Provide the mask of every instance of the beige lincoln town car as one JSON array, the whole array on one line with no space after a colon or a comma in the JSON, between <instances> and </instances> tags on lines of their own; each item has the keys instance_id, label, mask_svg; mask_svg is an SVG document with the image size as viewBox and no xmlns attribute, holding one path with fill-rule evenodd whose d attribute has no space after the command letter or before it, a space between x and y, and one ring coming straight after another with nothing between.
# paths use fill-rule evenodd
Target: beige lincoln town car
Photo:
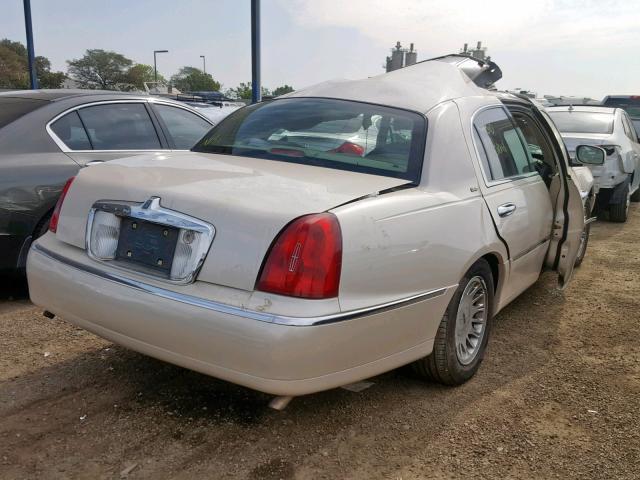
<instances>
[{"instance_id":1,"label":"beige lincoln town car","mask_svg":"<svg viewBox=\"0 0 640 480\"><path fill-rule=\"evenodd\" d=\"M449 385L464 383L477 371L485 353L493 316L537 280L543 268L557 271L561 288L571 279L584 225L583 206L560 135L547 115L526 99L485 90L454 62L437 59L364 80L328 82L237 110L211 130L191 152L144 155L86 168L68 182L52 218L49 232L33 244L27 261L31 300L47 311L107 339L150 356L264 392L289 397L345 385L411 363L421 376ZM601 164L606 154L599 146L578 146L575 162Z\"/></svg>"}]
</instances>

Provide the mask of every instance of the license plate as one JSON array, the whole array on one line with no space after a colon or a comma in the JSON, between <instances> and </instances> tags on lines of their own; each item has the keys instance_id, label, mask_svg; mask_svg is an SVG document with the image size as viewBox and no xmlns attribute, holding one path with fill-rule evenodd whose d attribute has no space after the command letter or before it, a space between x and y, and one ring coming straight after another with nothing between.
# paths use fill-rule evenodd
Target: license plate
<instances>
[{"instance_id":1,"label":"license plate","mask_svg":"<svg viewBox=\"0 0 640 480\"><path fill-rule=\"evenodd\" d=\"M170 273L179 232L177 228L157 224L133 218L126 217L122 220L116 256L117 260L128 262L169 275Z\"/></svg>"}]
</instances>

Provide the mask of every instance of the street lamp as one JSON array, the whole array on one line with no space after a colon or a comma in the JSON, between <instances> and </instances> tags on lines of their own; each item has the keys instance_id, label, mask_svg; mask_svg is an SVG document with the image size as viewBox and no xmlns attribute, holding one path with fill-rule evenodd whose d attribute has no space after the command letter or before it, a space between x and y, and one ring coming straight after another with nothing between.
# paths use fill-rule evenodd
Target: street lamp
<instances>
[{"instance_id":1,"label":"street lamp","mask_svg":"<svg viewBox=\"0 0 640 480\"><path fill-rule=\"evenodd\" d=\"M199 55L201 56L199 57L203 59L203 73L206 74L206 62L205 55Z\"/></svg>"},{"instance_id":2,"label":"street lamp","mask_svg":"<svg viewBox=\"0 0 640 480\"><path fill-rule=\"evenodd\" d=\"M156 88L157 86L157 65L156 54L159 53L168 53L168 50L154 50L154 80L156 84Z\"/></svg>"}]
</instances>

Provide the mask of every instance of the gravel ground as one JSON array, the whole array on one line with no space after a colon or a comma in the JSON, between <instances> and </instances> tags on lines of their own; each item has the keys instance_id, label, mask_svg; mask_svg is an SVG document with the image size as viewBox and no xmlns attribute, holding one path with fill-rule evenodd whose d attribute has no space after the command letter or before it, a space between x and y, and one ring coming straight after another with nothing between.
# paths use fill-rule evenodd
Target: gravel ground
<instances>
[{"instance_id":1,"label":"gravel ground","mask_svg":"<svg viewBox=\"0 0 640 480\"><path fill-rule=\"evenodd\" d=\"M397 479L438 478L540 478L639 479L640 462L640 344L637 339L640 316L640 208L633 206L630 221L624 225L601 222L594 223L587 257L567 291L556 291L554 274L545 273L537 283L498 315L485 361L476 377L460 388L447 388L421 382L404 368L372 379L375 385L359 393L339 389L295 399L283 413L265 408L269 397L145 357L109 343L57 319L49 321L25 299L18 283L3 286L0 302L0 478L123 478L292 479L314 478Z\"/></svg>"}]
</instances>

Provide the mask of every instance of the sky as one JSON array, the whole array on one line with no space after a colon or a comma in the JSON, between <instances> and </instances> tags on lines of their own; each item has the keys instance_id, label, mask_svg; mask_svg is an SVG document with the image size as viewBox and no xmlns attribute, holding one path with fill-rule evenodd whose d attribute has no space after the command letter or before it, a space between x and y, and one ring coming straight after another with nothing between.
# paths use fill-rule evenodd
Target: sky
<instances>
[{"instance_id":1,"label":"sky","mask_svg":"<svg viewBox=\"0 0 640 480\"><path fill-rule=\"evenodd\" d=\"M450 53L457 53L465 42L473 45L480 40L504 73L499 89L522 88L542 94L588 96L599 99L608 94L640 94L640 0L316 0L262 0L262 84L271 89L285 83L298 88L335 78L362 78L382 73L385 58L396 41L415 44L419 60ZM206 55L207 71L226 88L251 80L250 22L250 0L31 0L35 51L51 60L53 69L66 71L68 60L81 57L86 49L95 48L118 51L138 63L153 64L153 50L168 49L169 53L158 55L158 71L167 78L183 66L202 67L201 55ZM0 37L25 42L22 0L1 0Z\"/></svg>"}]
</instances>

